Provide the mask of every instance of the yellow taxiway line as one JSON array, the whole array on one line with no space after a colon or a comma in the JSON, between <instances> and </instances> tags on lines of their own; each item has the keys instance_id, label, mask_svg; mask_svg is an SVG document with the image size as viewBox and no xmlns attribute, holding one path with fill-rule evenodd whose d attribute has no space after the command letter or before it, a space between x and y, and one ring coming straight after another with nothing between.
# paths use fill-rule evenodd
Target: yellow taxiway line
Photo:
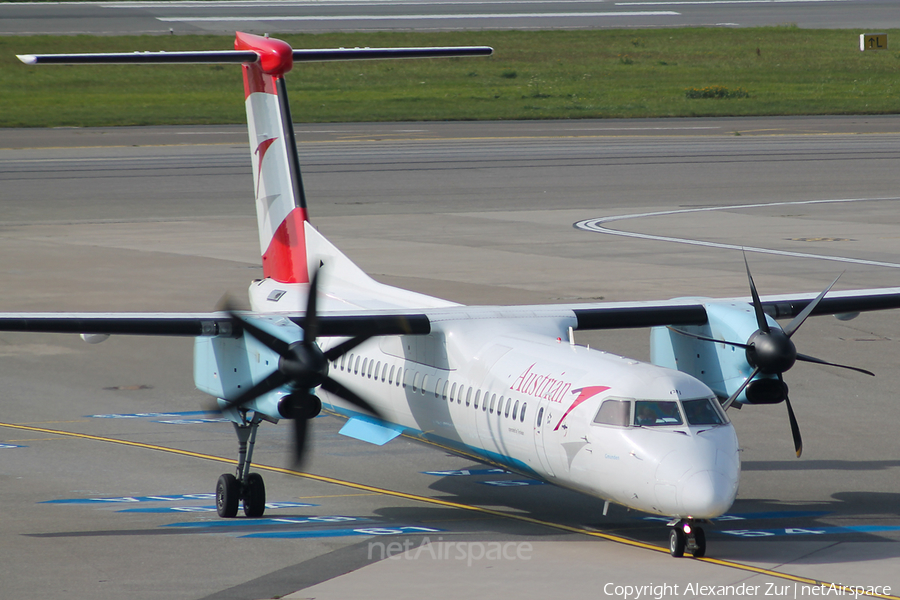
<instances>
[{"instance_id":1,"label":"yellow taxiway line","mask_svg":"<svg viewBox=\"0 0 900 600\"><path fill-rule=\"evenodd\" d=\"M256 464L256 469L300 477L350 488L371 493L479 513L501 518L516 520L572 533L594 537L629 546L667 554L669 549L611 534L581 528L487 508L397 491L279 467ZM126 440L24 425L13 424L0 422L0 427L20 430L116 444L168 453L228 464L237 464L237 460L184 450ZM853 593L854 587L793 575L732 561L705 557L693 559L699 561L800 583L840 590L846 589L848 593ZM900 600L899 596L861 592L856 595L891 600Z\"/></svg>"}]
</instances>

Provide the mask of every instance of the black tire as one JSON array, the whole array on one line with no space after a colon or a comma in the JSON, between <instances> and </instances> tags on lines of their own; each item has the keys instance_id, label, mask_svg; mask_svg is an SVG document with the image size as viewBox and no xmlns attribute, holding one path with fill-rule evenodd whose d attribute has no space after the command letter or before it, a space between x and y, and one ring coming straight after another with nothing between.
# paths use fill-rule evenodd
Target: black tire
<instances>
[{"instance_id":1,"label":"black tire","mask_svg":"<svg viewBox=\"0 0 900 600\"><path fill-rule=\"evenodd\" d=\"M675 526L670 529L669 540L669 549L671 556L678 558L683 556L684 554L686 540L686 536L680 526Z\"/></svg>"},{"instance_id":2,"label":"black tire","mask_svg":"<svg viewBox=\"0 0 900 600\"><path fill-rule=\"evenodd\" d=\"M699 527L695 527L693 533L695 545L696 546L692 553L695 558L701 558L705 556L706 550L706 542L705 533L703 529Z\"/></svg>"},{"instance_id":3,"label":"black tire","mask_svg":"<svg viewBox=\"0 0 900 600\"><path fill-rule=\"evenodd\" d=\"M251 473L248 476L243 496L243 508L244 514L248 517L261 517L265 510L266 495L264 482L262 476L257 473Z\"/></svg>"},{"instance_id":4,"label":"black tire","mask_svg":"<svg viewBox=\"0 0 900 600\"><path fill-rule=\"evenodd\" d=\"M237 514L240 497L240 486L234 475L228 474L224 474L219 477L216 488L216 504L217 514L223 518L234 518Z\"/></svg>"}]
</instances>

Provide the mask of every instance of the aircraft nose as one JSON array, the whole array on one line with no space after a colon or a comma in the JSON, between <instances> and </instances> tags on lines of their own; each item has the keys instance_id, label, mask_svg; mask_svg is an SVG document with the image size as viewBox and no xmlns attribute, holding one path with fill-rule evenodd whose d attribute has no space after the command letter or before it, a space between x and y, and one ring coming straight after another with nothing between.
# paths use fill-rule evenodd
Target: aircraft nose
<instances>
[{"instance_id":1,"label":"aircraft nose","mask_svg":"<svg viewBox=\"0 0 900 600\"><path fill-rule=\"evenodd\" d=\"M695 518L710 518L719 516L727 511L733 504L737 490L737 474L731 475L720 470L703 470L695 473L685 480L681 492L681 507L685 514Z\"/></svg>"}]
</instances>

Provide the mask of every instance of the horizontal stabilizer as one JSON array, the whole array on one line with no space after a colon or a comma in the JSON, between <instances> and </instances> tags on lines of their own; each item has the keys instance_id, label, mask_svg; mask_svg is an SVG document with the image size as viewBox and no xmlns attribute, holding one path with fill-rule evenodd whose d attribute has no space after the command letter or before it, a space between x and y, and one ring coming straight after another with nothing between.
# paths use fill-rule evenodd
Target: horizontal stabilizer
<instances>
[{"instance_id":1,"label":"horizontal stabilizer","mask_svg":"<svg viewBox=\"0 0 900 600\"><path fill-rule=\"evenodd\" d=\"M36 55L17 55L23 63L33 65L56 64L240 64L257 63L261 56L253 50L227 50L222 51L137 52L123 53L54 54ZM305 62L415 58L437 58L483 56L491 55L493 51L490 47L475 46L471 47L374 48L301 49L293 51L293 62Z\"/></svg>"},{"instance_id":2,"label":"horizontal stabilizer","mask_svg":"<svg viewBox=\"0 0 900 600\"><path fill-rule=\"evenodd\" d=\"M349 437L380 446L385 444L398 436L402 433L403 428L399 426L390 424L380 424L367 419L353 417L343 426L339 433Z\"/></svg>"}]
</instances>

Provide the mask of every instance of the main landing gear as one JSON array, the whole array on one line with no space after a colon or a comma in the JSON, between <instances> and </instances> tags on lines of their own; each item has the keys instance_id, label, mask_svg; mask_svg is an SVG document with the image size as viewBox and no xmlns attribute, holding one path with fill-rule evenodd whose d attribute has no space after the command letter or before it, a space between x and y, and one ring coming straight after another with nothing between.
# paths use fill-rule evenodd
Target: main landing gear
<instances>
[{"instance_id":1,"label":"main landing gear","mask_svg":"<svg viewBox=\"0 0 900 600\"><path fill-rule=\"evenodd\" d=\"M265 508L266 496L264 483L262 477L257 473L250 473L252 454L258 426L261 420L259 416L255 415L250 420L246 420L246 413L242 411L243 423L233 423L239 442L239 460L235 475L226 473L219 477L216 488L216 507L218 515L223 518L233 518L237 515L239 504L243 500L243 512L248 517L259 517L263 515Z\"/></svg>"},{"instance_id":2,"label":"main landing gear","mask_svg":"<svg viewBox=\"0 0 900 600\"><path fill-rule=\"evenodd\" d=\"M704 556L706 551L706 543L705 532L698 524L705 521L689 519L679 519L669 523L670 530L669 537L669 548L670 554L674 557L682 557L686 549L696 558L700 558Z\"/></svg>"}]
</instances>

